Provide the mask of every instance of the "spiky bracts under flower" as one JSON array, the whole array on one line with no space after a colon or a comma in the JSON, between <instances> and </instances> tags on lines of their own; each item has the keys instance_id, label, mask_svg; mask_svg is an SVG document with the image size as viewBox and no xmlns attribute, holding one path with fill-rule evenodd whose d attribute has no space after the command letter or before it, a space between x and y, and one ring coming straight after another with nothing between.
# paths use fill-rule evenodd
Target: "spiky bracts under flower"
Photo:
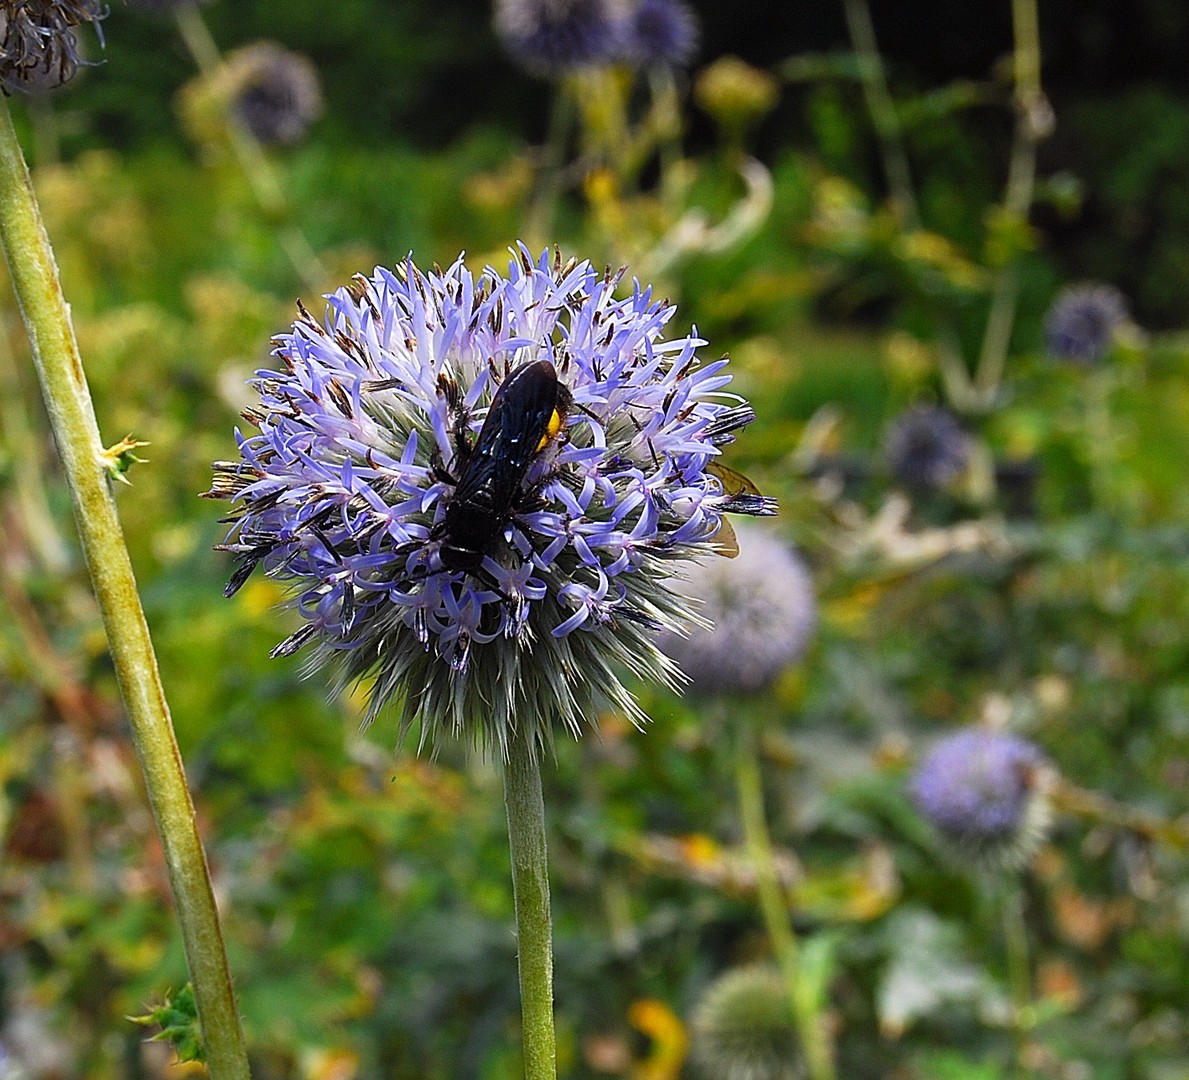
<instances>
[{"instance_id":1,"label":"spiky bracts under flower","mask_svg":"<svg viewBox=\"0 0 1189 1080\"><path fill-rule=\"evenodd\" d=\"M952 734L939 741L911 776L910 795L922 815L962 858L976 857L988 864L1013 867L1025 864L1045 837L1051 817L1049 791L1054 774L1040 750L1033 743L1014 735L987 729L969 729Z\"/></svg>"},{"instance_id":2,"label":"spiky bracts under flower","mask_svg":"<svg viewBox=\"0 0 1189 1080\"><path fill-rule=\"evenodd\" d=\"M801 558L782 540L759 529L735 527L739 551L735 559L714 558L693 564L677 585L699 604L695 610L710 625L694 627L687 637L671 634L662 638L662 648L679 664L694 690L702 694L750 694L763 689L804 653L817 623L817 606L811 575Z\"/></svg>"},{"instance_id":3,"label":"spiky bracts under flower","mask_svg":"<svg viewBox=\"0 0 1189 1080\"><path fill-rule=\"evenodd\" d=\"M1129 321L1128 305L1123 293L1111 284L1085 283L1066 287L1060 292L1045 315L1045 347L1050 358L1089 364L1102 360L1109 352L1117 331Z\"/></svg>"},{"instance_id":4,"label":"spiky bracts under flower","mask_svg":"<svg viewBox=\"0 0 1189 1080\"><path fill-rule=\"evenodd\" d=\"M952 413L938 406L917 405L902 413L888 428L884 443L884 453L889 469L897 481L911 489L919 491L940 488L956 479L966 467L970 453L970 439Z\"/></svg>"},{"instance_id":5,"label":"spiky bracts under flower","mask_svg":"<svg viewBox=\"0 0 1189 1080\"><path fill-rule=\"evenodd\" d=\"M3 0L0 4L0 86L6 94L29 90L47 90L70 81L85 61L79 50L77 28L85 23L93 23L102 43L102 36L99 23L108 13L108 5L101 0Z\"/></svg>"},{"instance_id":6,"label":"spiky bracts under flower","mask_svg":"<svg viewBox=\"0 0 1189 1080\"><path fill-rule=\"evenodd\" d=\"M260 564L270 576L295 583L303 626L274 652L284 656L311 642L314 664L332 662L341 683L374 675L368 718L394 700L401 703L402 731L419 722L423 743L452 732L502 750L522 724L537 744L547 743L557 720L575 730L605 706L642 719L618 672L671 681L674 668L655 645L658 630L687 624L694 618L671 577L679 562L710 550L724 512L772 513L770 499L727 493L708 465L754 415L746 403L727 393L726 359L703 364L696 335L665 339L662 333L676 310L636 283L622 299L615 296L625 272L599 274L588 264L533 256L521 245L505 276L489 267L476 280L460 259L445 271L422 272L410 260L393 271L381 268L331 295L325 326L306 313L275 344L285 369L258 373L261 403L244 414L259 433L238 436L242 461L218 463L210 496L235 500L229 549L241 557L229 594ZM476 432L508 375L532 361L550 361L566 402L561 432L533 460L517 488L516 505L475 571L448 569L442 558L445 520Z\"/></svg>"}]
</instances>

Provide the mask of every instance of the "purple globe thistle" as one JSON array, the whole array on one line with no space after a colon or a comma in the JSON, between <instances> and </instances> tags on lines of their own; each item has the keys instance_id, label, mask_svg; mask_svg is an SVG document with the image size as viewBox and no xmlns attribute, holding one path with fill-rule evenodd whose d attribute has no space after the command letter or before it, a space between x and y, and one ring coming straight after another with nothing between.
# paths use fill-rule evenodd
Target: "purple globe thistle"
<instances>
[{"instance_id":1,"label":"purple globe thistle","mask_svg":"<svg viewBox=\"0 0 1189 1080\"><path fill-rule=\"evenodd\" d=\"M85 23L93 23L101 44L103 39L99 23L108 13L108 5L100 0L1 0L0 5L0 86L5 94L29 90L47 90L68 82L86 62L79 50L77 28Z\"/></svg>"},{"instance_id":2,"label":"purple globe thistle","mask_svg":"<svg viewBox=\"0 0 1189 1080\"><path fill-rule=\"evenodd\" d=\"M258 433L237 434L242 460L217 463L210 497L234 500L228 549L241 558L226 592L235 593L258 564L272 577L293 583L303 626L273 651L281 657L313 643L313 666L329 661L341 684L373 676L368 718L400 698L402 732L419 721L422 740L433 742L446 730L504 750L513 730L528 731L534 744L546 744L559 717L577 734L583 717L606 705L643 720L618 672L672 681L673 665L656 647L656 633L694 618L671 578L679 562L710 551L725 512L773 514L771 499L727 493L709 465L755 413L727 392L726 359L702 364L696 334L666 340L662 333L676 310L636 283L624 298L614 296L625 272L598 274L588 262L534 259L521 244L505 277L489 267L476 279L459 259L445 271L422 272L409 260L394 271L381 268L330 295L325 326L306 313L274 341L284 370L257 373L260 403L243 414ZM521 454L526 398L491 406L512 375L537 364L533 381L557 391L550 422L525 437L533 452ZM468 557L459 557L465 530L485 522L499 527ZM494 473L515 457L524 468L486 488L474 481L488 465ZM493 512L500 491L516 496L506 514Z\"/></svg>"},{"instance_id":3,"label":"purple globe thistle","mask_svg":"<svg viewBox=\"0 0 1189 1080\"><path fill-rule=\"evenodd\" d=\"M1129 321L1128 305L1123 293L1112 285L1086 283L1067 287L1060 292L1045 316L1045 349L1051 358L1089 364L1100 362L1111 348L1116 331Z\"/></svg>"},{"instance_id":4,"label":"purple globe thistle","mask_svg":"<svg viewBox=\"0 0 1189 1080\"><path fill-rule=\"evenodd\" d=\"M699 1068L699 1074L715 1080L802 1080L807 1071L795 1018L790 1004L787 984L778 971L762 966L753 966L728 971L709 986L695 1008L690 1023L692 1059Z\"/></svg>"},{"instance_id":5,"label":"purple globe thistle","mask_svg":"<svg viewBox=\"0 0 1189 1080\"><path fill-rule=\"evenodd\" d=\"M620 0L496 0L494 28L513 59L533 74L554 77L579 68L609 64L617 60L623 51L624 21Z\"/></svg>"},{"instance_id":6,"label":"purple globe thistle","mask_svg":"<svg viewBox=\"0 0 1189 1080\"><path fill-rule=\"evenodd\" d=\"M782 541L762 530L736 527L739 554L735 559L716 558L692 564L680 586L697 604L696 611L709 625L695 626L687 636L668 634L662 640L662 648L685 672L693 689L702 694L752 694L770 685L780 673L803 654L817 624L817 606L811 575L797 553Z\"/></svg>"},{"instance_id":7,"label":"purple globe thistle","mask_svg":"<svg viewBox=\"0 0 1189 1080\"><path fill-rule=\"evenodd\" d=\"M627 60L639 67L665 66L680 67L687 66L697 49L700 29L693 11L681 0L638 0L625 23L622 46Z\"/></svg>"},{"instance_id":8,"label":"purple globe thistle","mask_svg":"<svg viewBox=\"0 0 1189 1080\"><path fill-rule=\"evenodd\" d=\"M234 120L264 146L292 145L300 140L322 111L323 101L318 71L309 60L272 42L258 42L233 52L227 59L227 79L230 92L229 111Z\"/></svg>"},{"instance_id":9,"label":"purple globe thistle","mask_svg":"<svg viewBox=\"0 0 1189 1080\"><path fill-rule=\"evenodd\" d=\"M918 405L901 414L889 427L884 440L884 455L893 476L904 486L919 491L943 487L960 475L967 465L970 449L968 436L951 412L941 407Z\"/></svg>"},{"instance_id":10,"label":"purple globe thistle","mask_svg":"<svg viewBox=\"0 0 1189 1080\"><path fill-rule=\"evenodd\" d=\"M1019 737L988 729L968 729L948 736L939 741L912 775L909 793L921 814L963 856L974 855L990 863L1008 866L1022 866L1035 852L1045 836L1052 815L1048 793L1051 771L1038 747Z\"/></svg>"}]
</instances>

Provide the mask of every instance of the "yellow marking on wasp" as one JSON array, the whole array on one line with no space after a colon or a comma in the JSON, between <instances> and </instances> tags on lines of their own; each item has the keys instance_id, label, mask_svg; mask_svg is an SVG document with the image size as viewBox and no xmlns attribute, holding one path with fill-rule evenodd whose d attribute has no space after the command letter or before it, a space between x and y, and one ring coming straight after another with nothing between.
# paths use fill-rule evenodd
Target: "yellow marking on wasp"
<instances>
[{"instance_id":1,"label":"yellow marking on wasp","mask_svg":"<svg viewBox=\"0 0 1189 1080\"><path fill-rule=\"evenodd\" d=\"M558 435L562 427L563 421L563 417L559 410L555 409L551 415L545 432L542 436L534 452L538 453L544 449L549 443L554 438Z\"/></svg>"}]
</instances>

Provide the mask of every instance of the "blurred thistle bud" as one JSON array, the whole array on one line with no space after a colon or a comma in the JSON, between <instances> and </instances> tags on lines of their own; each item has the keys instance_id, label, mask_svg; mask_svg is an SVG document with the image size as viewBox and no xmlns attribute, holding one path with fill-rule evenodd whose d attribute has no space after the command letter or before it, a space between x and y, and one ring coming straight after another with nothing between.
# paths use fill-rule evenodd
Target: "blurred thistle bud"
<instances>
[{"instance_id":1,"label":"blurred thistle bud","mask_svg":"<svg viewBox=\"0 0 1189 1080\"><path fill-rule=\"evenodd\" d=\"M683 67L688 65L697 49L699 36L697 19L690 7L681 0L637 0L626 21L622 45L625 60L638 67Z\"/></svg>"},{"instance_id":2,"label":"blurred thistle bud","mask_svg":"<svg viewBox=\"0 0 1189 1080\"><path fill-rule=\"evenodd\" d=\"M970 438L949 410L937 406L917 405L904 412L890 424L884 439L884 458L895 480L908 488L919 492L943 487L957 478L967 466L970 456Z\"/></svg>"},{"instance_id":3,"label":"blurred thistle bud","mask_svg":"<svg viewBox=\"0 0 1189 1080\"><path fill-rule=\"evenodd\" d=\"M1066 287L1059 293L1046 314L1044 327L1046 352L1051 358L1089 364L1101 361L1109 352L1117 334L1130 320L1127 302L1122 292L1110 284L1084 283Z\"/></svg>"},{"instance_id":4,"label":"blurred thistle bud","mask_svg":"<svg viewBox=\"0 0 1189 1080\"><path fill-rule=\"evenodd\" d=\"M623 0L495 0L494 28L510 56L530 73L545 77L557 77L580 68L609 65L622 55L625 29L625 15Z\"/></svg>"},{"instance_id":5,"label":"blurred thistle bud","mask_svg":"<svg viewBox=\"0 0 1189 1080\"><path fill-rule=\"evenodd\" d=\"M756 966L730 970L709 986L695 1008L691 1021L692 1057L702 1075L712 1080L801 1080L807 1073L786 984L778 972L765 967Z\"/></svg>"},{"instance_id":6,"label":"blurred thistle bud","mask_svg":"<svg viewBox=\"0 0 1189 1080\"><path fill-rule=\"evenodd\" d=\"M258 42L235 51L227 57L226 70L229 81L229 111L233 120L264 146L285 146L297 143L321 114L323 102L318 70L308 59L271 42Z\"/></svg>"},{"instance_id":7,"label":"blurred thistle bud","mask_svg":"<svg viewBox=\"0 0 1189 1080\"><path fill-rule=\"evenodd\" d=\"M93 23L101 45L103 39L99 22L108 15L109 7L103 0L0 0L0 87L6 95L16 92L48 90L68 82L86 62L80 51L77 28L85 23Z\"/></svg>"},{"instance_id":8,"label":"blurred thistle bud","mask_svg":"<svg viewBox=\"0 0 1189 1080\"><path fill-rule=\"evenodd\" d=\"M234 595L259 565L271 577L292 583L301 626L272 653L286 657L311 644L314 665L329 664L343 685L371 677L368 718L396 702L404 732L418 724L423 744L454 734L505 754L515 732L535 747L548 745L559 720L575 734L604 708L643 721L621 673L673 683L674 666L655 644L658 632L694 621L689 601L673 585L680 564L714 551L725 513L773 514L773 502L755 494L728 493L708 467L754 414L745 401L725 393L727 360L699 361L697 336L662 336L676 309L637 283L617 298L624 273L597 272L589 263L533 256L519 245L506 276L489 267L476 278L459 259L444 271L423 272L409 259L394 270L380 268L330 295L324 325L306 312L274 342L281 369L260 371L253 384L261 400L242 414L255 431L238 435L241 460L217 463L209 497L232 500L232 534L223 548L240 557L226 592Z\"/></svg>"},{"instance_id":9,"label":"blurred thistle bud","mask_svg":"<svg viewBox=\"0 0 1189 1080\"><path fill-rule=\"evenodd\" d=\"M755 693L767 687L791 664L804 654L817 623L817 606L811 574L797 553L780 539L758 528L735 527L739 553L734 559L715 558L690 565L679 587L697 603L695 610L710 626L693 626L688 636L666 635L661 645L688 676L692 690L703 695Z\"/></svg>"},{"instance_id":10,"label":"blurred thistle bud","mask_svg":"<svg viewBox=\"0 0 1189 1080\"><path fill-rule=\"evenodd\" d=\"M726 56L718 59L701 71L695 84L694 95L699 106L713 118L726 135L738 139L775 107L779 94L779 83L773 75L752 66L736 56Z\"/></svg>"},{"instance_id":11,"label":"blurred thistle bud","mask_svg":"<svg viewBox=\"0 0 1189 1080\"><path fill-rule=\"evenodd\" d=\"M1031 742L1010 734L988 729L967 729L941 739L914 772L910 781L910 794L920 813L953 849L957 858L975 857L992 866L1017 868L1027 863L1046 837L1052 818L1051 790L1054 774L1040 750Z\"/></svg>"}]
</instances>

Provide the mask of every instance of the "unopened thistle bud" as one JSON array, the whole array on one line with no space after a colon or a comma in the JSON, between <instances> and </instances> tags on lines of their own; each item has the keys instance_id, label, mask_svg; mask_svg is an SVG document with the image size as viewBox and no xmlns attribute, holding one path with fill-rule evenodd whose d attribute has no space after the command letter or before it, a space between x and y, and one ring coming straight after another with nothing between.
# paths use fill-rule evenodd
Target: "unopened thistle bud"
<instances>
[{"instance_id":1,"label":"unopened thistle bud","mask_svg":"<svg viewBox=\"0 0 1189 1080\"><path fill-rule=\"evenodd\" d=\"M970 729L953 734L939 741L913 774L910 784L911 797L923 817L934 827L960 859L976 858L989 865L1015 868L1026 864L1043 841L1053 816L1049 794L1053 773L1037 746L1017 736L988 729Z\"/></svg>"},{"instance_id":2,"label":"unopened thistle bud","mask_svg":"<svg viewBox=\"0 0 1189 1080\"><path fill-rule=\"evenodd\" d=\"M970 453L969 437L952 413L942 407L922 405L911 408L892 422L885 437L884 452L888 467L895 479L906 487L918 491L941 488L956 479L967 466Z\"/></svg>"},{"instance_id":3,"label":"unopened thistle bud","mask_svg":"<svg viewBox=\"0 0 1189 1080\"><path fill-rule=\"evenodd\" d=\"M805 652L817 623L817 607L811 574L795 551L778 538L759 529L740 526L735 529L739 550L736 558L713 557L690 566L679 585L698 605L695 610L709 626L695 626L686 637L671 635L664 637L662 647L679 665L699 694L752 694L765 688Z\"/></svg>"},{"instance_id":4,"label":"unopened thistle bud","mask_svg":"<svg viewBox=\"0 0 1189 1080\"><path fill-rule=\"evenodd\" d=\"M756 966L730 971L712 983L696 1007L691 1022L692 1056L706 1080L801 1080L807 1074L786 984L778 972L772 969Z\"/></svg>"},{"instance_id":5,"label":"unopened thistle bud","mask_svg":"<svg viewBox=\"0 0 1189 1080\"><path fill-rule=\"evenodd\" d=\"M1066 287L1058 295L1045 316L1045 344L1048 355L1053 359L1092 364L1102 360L1110 350L1118 330L1129 321L1127 301L1121 291L1111 285L1088 283Z\"/></svg>"},{"instance_id":6,"label":"unopened thistle bud","mask_svg":"<svg viewBox=\"0 0 1189 1080\"><path fill-rule=\"evenodd\" d=\"M494 28L511 57L532 74L555 77L577 69L610 64L622 54L625 26L621 0L496 0Z\"/></svg>"},{"instance_id":7,"label":"unopened thistle bud","mask_svg":"<svg viewBox=\"0 0 1189 1080\"><path fill-rule=\"evenodd\" d=\"M625 59L641 68L664 66L671 67L684 67L689 63L697 49L699 33L697 20L692 10L681 0L637 0L625 22L623 48Z\"/></svg>"},{"instance_id":8,"label":"unopened thistle bud","mask_svg":"<svg viewBox=\"0 0 1189 1080\"><path fill-rule=\"evenodd\" d=\"M318 71L308 59L271 42L258 42L231 53L226 63L230 117L261 144L267 146L288 146L297 143L321 114L324 105Z\"/></svg>"}]
</instances>

